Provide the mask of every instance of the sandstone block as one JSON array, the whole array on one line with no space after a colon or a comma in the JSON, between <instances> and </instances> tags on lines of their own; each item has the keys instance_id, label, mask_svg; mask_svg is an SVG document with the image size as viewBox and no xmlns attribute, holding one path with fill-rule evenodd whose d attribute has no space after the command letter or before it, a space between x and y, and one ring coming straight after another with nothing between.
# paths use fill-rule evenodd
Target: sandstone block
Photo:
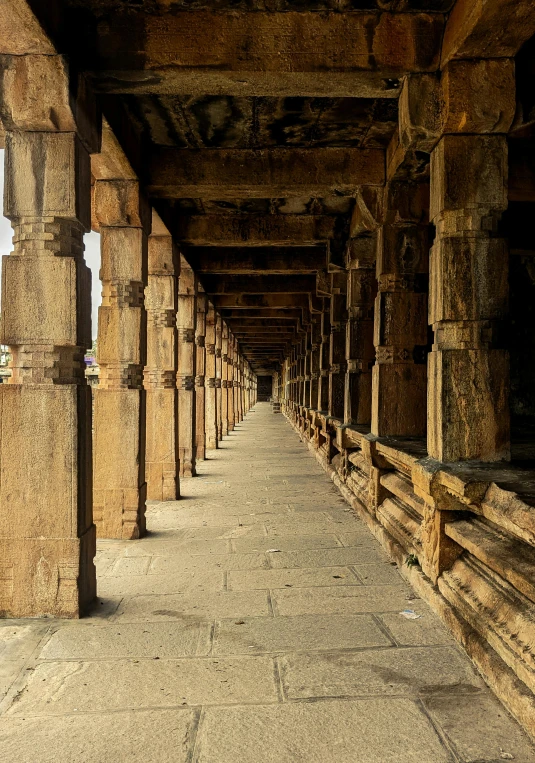
<instances>
[{"instance_id":1,"label":"sandstone block","mask_svg":"<svg viewBox=\"0 0 535 763\"><path fill-rule=\"evenodd\" d=\"M6 136L6 170L4 200L4 215L10 219L29 217L57 217L80 221L86 230L90 230L91 217L89 188L90 180L90 165L88 153L75 133L27 132L9 132Z\"/></svg>"},{"instance_id":2,"label":"sandstone block","mask_svg":"<svg viewBox=\"0 0 535 763\"><path fill-rule=\"evenodd\" d=\"M454 461L471 459L482 461L492 461L509 460L508 355L505 350L446 350L431 352L428 357L429 375L428 398L428 451L430 456L440 461Z\"/></svg>"}]
</instances>

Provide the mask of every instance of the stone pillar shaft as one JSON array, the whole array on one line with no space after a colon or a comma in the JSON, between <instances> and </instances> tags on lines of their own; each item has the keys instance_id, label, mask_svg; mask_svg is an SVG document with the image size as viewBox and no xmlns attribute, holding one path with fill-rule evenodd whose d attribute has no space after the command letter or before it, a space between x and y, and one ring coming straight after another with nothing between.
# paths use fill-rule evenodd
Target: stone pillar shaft
<instances>
[{"instance_id":1,"label":"stone pillar shaft","mask_svg":"<svg viewBox=\"0 0 535 763\"><path fill-rule=\"evenodd\" d=\"M344 413L345 381L346 363L346 322L347 318L346 301L347 277L345 273L331 274L332 294L330 301L330 330L329 373L329 415L343 421Z\"/></svg>"},{"instance_id":2,"label":"stone pillar shaft","mask_svg":"<svg viewBox=\"0 0 535 763\"><path fill-rule=\"evenodd\" d=\"M216 364L216 327L217 317L213 305L209 302L206 319L206 417L205 421L206 431L206 449L216 449L218 442L217 419Z\"/></svg>"},{"instance_id":3,"label":"stone pillar shaft","mask_svg":"<svg viewBox=\"0 0 535 763\"><path fill-rule=\"evenodd\" d=\"M227 398L228 410L228 424L229 432L233 430L235 426L234 384L234 374L235 370L234 366L235 352L235 338L229 331L228 354Z\"/></svg>"},{"instance_id":4,"label":"stone pillar shaft","mask_svg":"<svg viewBox=\"0 0 535 763\"><path fill-rule=\"evenodd\" d=\"M509 380L508 353L504 346L501 324L508 311L508 255L506 243L497 233L497 223L507 204L507 138L503 135L445 135L431 155L431 216L436 228L436 237L431 253L430 319L434 332L434 344L429 359L429 403L428 455L441 461L474 460L488 461L507 460L510 456L508 393Z\"/></svg>"},{"instance_id":5,"label":"stone pillar shaft","mask_svg":"<svg viewBox=\"0 0 535 763\"><path fill-rule=\"evenodd\" d=\"M83 260L83 232L90 229L90 157L75 132L6 132L4 213L11 221L14 231L12 254L3 257L1 342L10 346L12 375L7 384L0 385L0 616L29 617L39 616L79 617L96 596L95 551L95 528L92 515L91 395L84 376L83 354L91 343L91 275Z\"/></svg>"},{"instance_id":6,"label":"stone pillar shaft","mask_svg":"<svg viewBox=\"0 0 535 763\"><path fill-rule=\"evenodd\" d=\"M320 374L321 352L321 320L320 315L316 314L313 318L311 326L311 343L310 392L310 402L309 404L311 409L318 409L319 382Z\"/></svg>"},{"instance_id":7,"label":"stone pillar shaft","mask_svg":"<svg viewBox=\"0 0 535 763\"><path fill-rule=\"evenodd\" d=\"M179 446L180 476L195 476L195 451L196 405L195 378L196 370L196 348L195 339L197 312L197 280L193 271L185 259L181 255L178 300L177 325L178 339L178 364L177 379L179 414Z\"/></svg>"},{"instance_id":8,"label":"stone pillar shaft","mask_svg":"<svg viewBox=\"0 0 535 763\"><path fill-rule=\"evenodd\" d=\"M220 315L216 313L216 331L215 354L216 376L215 380L216 388L216 423L217 439L218 443L221 441L223 432L222 409L222 367L223 363L222 356L222 342L223 322Z\"/></svg>"},{"instance_id":9,"label":"stone pillar shaft","mask_svg":"<svg viewBox=\"0 0 535 763\"><path fill-rule=\"evenodd\" d=\"M148 286L146 290L147 325L147 363L144 373L144 387L146 391L147 429L146 463L147 483L147 499L152 500L174 500L180 496L179 477L178 431L178 397L176 387L177 359L177 335L176 320L179 258L172 239L157 216L153 212L153 232L148 241Z\"/></svg>"},{"instance_id":10,"label":"stone pillar shaft","mask_svg":"<svg viewBox=\"0 0 535 763\"><path fill-rule=\"evenodd\" d=\"M229 330L227 324L223 321L222 330L222 368L221 391L221 406L222 428L222 436L227 436L229 431L229 403L228 398L229 394L228 384L229 368L228 364L229 342Z\"/></svg>"},{"instance_id":11,"label":"stone pillar shaft","mask_svg":"<svg viewBox=\"0 0 535 763\"><path fill-rule=\"evenodd\" d=\"M206 322L207 300L206 294L199 289L197 300L197 318L195 338L196 344L196 371L195 384L196 406L196 432L195 436L196 452L196 458L200 460L206 460L205 404L206 390L205 384L206 354L205 342L206 336Z\"/></svg>"},{"instance_id":12,"label":"stone pillar shaft","mask_svg":"<svg viewBox=\"0 0 535 763\"><path fill-rule=\"evenodd\" d=\"M372 372L375 356L375 350L373 341L374 321L374 302L377 290L375 275L375 241L371 237L352 240L348 248L348 277L347 300L348 319L346 329L346 358L347 366L345 388L344 423L359 425L371 425L372 392Z\"/></svg>"},{"instance_id":13,"label":"stone pillar shaft","mask_svg":"<svg viewBox=\"0 0 535 763\"><path fill-rule=\"evenodd\" d=\"M372 410L372 433L381 436L424 436L426 431L426 361L427 339L428 230L427 219L428 187L424 184L411 184L405 181L396 181L387 186L384 195L383 225L379 228L377 242L377 266L378 294L375 301L374 341L376 349L376 361L373 371Z\"/></svg>"},{"instance_id":14,"label":"stone pillar shaft","mask_svg":"<svg viewBox=\"0 0 535 763\"><path fill-rule=\"evenodd\" d=\"M151 224L151 210L141 197L138 180L97 180L94 186L94 215L100 227L101 251L102 304L99 308L97 357L100 369L98 386L94 395L95 435L94 514L98 535L105 538L133 539L141 537L145 531L146 482L145 477L146 421L146 395L143 386L143 370L146 362L147 320L144 299L144 290L147 284L148 252L148 236Z\"/></svg>"},{"instance_id":15,"label":"stone pillar shaft","mask_svg":"<svg viewBox=\"0 0 535 763\"><path fill-rule=\"evenodd\" d=\"M320 328L321 334L320 367L318 385L318 409L326 414L329 409L329 364L330 342L330 298L323 298L323 311L321 315Z\"/></svg>"}]
</instances>

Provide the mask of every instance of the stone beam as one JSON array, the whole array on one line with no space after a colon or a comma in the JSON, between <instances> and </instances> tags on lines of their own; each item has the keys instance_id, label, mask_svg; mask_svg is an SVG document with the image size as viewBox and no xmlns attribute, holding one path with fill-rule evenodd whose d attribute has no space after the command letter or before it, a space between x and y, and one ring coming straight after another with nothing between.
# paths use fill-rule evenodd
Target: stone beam
<instances>
[{"instance_id":1,"label":"stone beam","mask_svg":"<svg viewBox=\"0 0 535 763\"><path fill-rule=\"evenodd\" d=\"M173 233L178 240L185 244L221 246L236 246L269 245L276 246L301 245L312 245L326 242L334 238L339 225L339 220L336 216L322 215L299 215L293 214L251 215L241 213L225 215L204 215L182 216L175 220L173 227Z\"/></svg>"},{"instance_id":2,"label":"stone beam","mask_svg":"<svg viewBox=\"0 0 535 763\"><path fill-rule=\"evenodd\" d=\"M313 273L320 269L326 267L327 257L326 248L322 246L314 247L292 247L198 247L190 249L186 254L188 260L197 273L230 274L293 274Z\"/></svg>"},{"instance_id":3,"label":"stone beam","mask_svg":"<svg viewBox=\"0 0 535 763\"><path fill-rule=\"evenodd\" d=\"M453 59L503 58L514 57L524 42L535 33L535 7L532 0L478 0L457 0L451 13L444 34L441 65L443 66Z\"/></svg>"},{"instance_id":4,"label":"stone beam","mask_svg":"<svg viewBox=\"0 0 535 763\"><path fill-rule=\"evenodd\" d=\"M264 275L243 275L223 277L219 275L205 274L202 279L205 292L210 295L225 294L257 294L261 295L278 293L289 294L307 293L315 290L316 281L313 275L289 275L284 277Z\"/></svg>"},{"instance_id":5,"label":"stone beam","mask_svg":"<svg viewBox=\"0 0 535 763\"><path fill-rule=\"evenodd\" d=\"M116 12L106 34L99 34L88 41L92 69L96 87L106 93L219 94L249 96L259 95L274 96L294 95L340 97L396 97L399 78L409 72L436 70L444 24L443 14L366 12L332 13L300 12L248 12L218 13L202 10L153 15L142 13L133 14L129 8L125 13Z\"/></svg>"},{"instance_id":6,"label":"stone beam","mask_svg":"<svg viewBox=\"0 0 535 763\"><path fill-rule=\"evenodd\" d=\"M293 328L294 324L298 321L300 316L296 317L291 320L269 319L252 319L245 317L241 319L239 318L231 319L225 318L225 320L232 329L233 333L237 330L252 329L262 332L269 332L275 327L289 329Z\"/></svg>"},{"instance_id":7,"label":"stone beam","mask_svg":"<svg viewBox=\"0 0 535 763\"><path fill-rule=\"evenodd\" d=\"M280 198L290 196L327 196L335 193L351 195L361 186L382 186L385 179L385 153L380 149L342 148L273 148L261 150L229 149L194 150L161 147L153 149L148 160L147 190L150 196L157 198Z\"/></svg>"},{"instance_id":8,"label":"stone beam","mask_svg":"<svg viewBox=\"0 0 535 763\"><path fill-rule=\"evenodd\" d=\"M298 320L302 315L302 311L298 309L257 308L242 308L240 309L226 309L220 310L221 315L229 324L235 321L242 323L246 322L252 324L264 323L272 319L276 319L280 321L288 322Z\"/></svg>"},{"instance_id":9,"label":"stone beam","mask_svg":"<svg viewBox=\"0 0 535 763\"><path fill-rule=\"evenodd\" d=\"M260 310L267 309L294 309L299 308L308 310L309 306L309 299L307 294L276 294L232 294L216 295L212 297L214 303L218 309L242 309L246 310L253 308Z\"/></svg>"}]
</instances>

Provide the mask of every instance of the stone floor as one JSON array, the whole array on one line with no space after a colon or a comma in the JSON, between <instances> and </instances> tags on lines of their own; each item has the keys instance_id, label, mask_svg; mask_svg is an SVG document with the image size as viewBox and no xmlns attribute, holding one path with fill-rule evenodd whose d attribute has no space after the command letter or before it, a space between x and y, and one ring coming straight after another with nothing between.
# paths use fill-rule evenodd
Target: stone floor
<instances>
[{"instance_id":1,"label":"stone floor","mask_svg":"<svg viewBox=\"0 0 535 763\"><path fill-rule=\"evenodd\" d=\"M412 593L362 523L355 516L282 416L272 414L268 404L259 404L200 468L200 477L182 481L183 501L150 505L148 516L149 536L137 542L100 541L98 550L99 600L97 611L83 622L5 621L0 625L0 688L4 696L0 709L0 760L19 763L132 761L220 763L358 763L535 762L534 748L487 688L428 607Z\"/></svg>"}]
</instances>

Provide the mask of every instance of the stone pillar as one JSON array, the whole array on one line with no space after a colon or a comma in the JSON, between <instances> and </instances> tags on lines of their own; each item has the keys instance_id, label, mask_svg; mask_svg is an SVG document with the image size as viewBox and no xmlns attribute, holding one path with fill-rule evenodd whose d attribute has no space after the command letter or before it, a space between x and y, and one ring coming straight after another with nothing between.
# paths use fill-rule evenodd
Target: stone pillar
<instances>
[{"instance_id":1,"label":"stone pillar","mask_svg":"<svg viewBox=\"0 0 535 763\"><path fill-rule=\"evenodd\" d=\"M242 398L242 360L241 355L238 348L237 354L236 367L236 385L235 389L236 399L236 416L239 424L243 419Z\"/></svg>"},{"instance_id":2,"label":"stone pillar","mask_svg":"<svg viewBox=\"0 0 535 763\"><path fill-rule=\"evenodd\" d=\"M36 121L35 132L26 132L6 123L4 214L10 219L14 230L12 254L3 257L1 342L10 345L12 375L7 384L0 385L0 475L0 617L79 617L96 596L95 551L95 528L92 515L91 394L84 376L84 351L91 345L91 275L83 260L83 232L90 230L90 167L88 151L74 130L58 133L52 124L46 133ZM13 64L27 67L30 82L36 58L47 68L58 56L23 56ZM26 115L28 119L32 108L50 112L50 102L42 103L35 90ZM9 101L17 96L7 86L0 99ZM64 103L54 105L69 107L67 86Z\"/></svg>"},{"instance_id":3,"label":"stone pillar","mask_svg":"<svg viewBox=\"0 0 535 763\"><path fill-rule=\"evenodd\" d=\"M346 306L347 276L346 272L331 273L331 285L332 295L330 301L330 327L329 378L329 415L343 421L344 415L345 382L346 372L346 329L347 311Z\"/></svg>"},{"instance_id":4,"label":"stone pillar","mask_svg":"<svg viewBox=\"0 0 535 763\"><path fill-rule=\"evenodd\" d=\"M196 365L196 348L195 339L197 312L197 279L193 271L185 259L181 255L178 297L177 326L178 338L178 365L177 378L179 421L179 448L180 476L193 477L196 473L195 465L196 399L195 383Z\"/></svg>"},{"instance_id":5,"label":"stone pillar","mask_svg":"<svg viewBox=\"0 0 535 763\"><path fill-rule=\"evenodd\" d=\"M496 461L509 459L508 353L503 344L503 332L500 325L508 310L508 255L506 241L497 233L497 223L507 204L507 140L505 135L445 135L433 151L431 161L431 216L436 228L436 237L431 254L430 320L434 333L434 345L429 357L428 427L428 451L430 456L441 461L475 460Z\"/></svg>"},{"instance_id":6,"label":"stone pillar","mask_svg":"<svg viewBox=\"0 0 535 763\"><path fill-rule=\"evenodd\" d=\"M177 359L177 331L176 324L179 257L171 236L157 215L153 211L152 220L152 232L148 241L148 285L146 291L147 325L147 363L144 373L144 387L146 391L146 455L147 499L161 501L174 500L180 496L179 479L178 429L178 397L176 387Z\"/></svg>"},{"instance_id":7,"label":"stone pillar","mask_svg":"<svg viewBox=\"0 0 535 763\"><path fill-rule=\"evenodd\" d=\"M311 388L311 377L312 355L312 323L310 322L306 327L306 333L304 337L304 402L304 406L308 408L310 407Z\"/></svg>"},{"instance_id":8,"label":"stone pillar","mask_svg":"<svg viewBox=\"0 0 535 763\"><path fill-rule=\"evenodd\" d=\"M216 389L216 420L217 438L218 444L221 440L223 431L222 412L222 342L223 322L220 315L216 313L216 332L215 353L216 375L215 381Z\"/></svg>"},{"instance_id":9,"label":"stone pillar","mask_svg":"<svg viewBox=\"0 0 535 763\"><path fill-rule=\"evenodd\" d=\"M374 341L376 349L376 362L373 369L372 396L372 433L381 436L424 436L426 431L426 362L427 340L428 228L427 221L428 187L424 184L413 184L402 180L390 183L384 190L383 219L377 236L377 266L378 294L375 301Z\"/></svg>"},{"instance_id":10,"label":"stone pillar","mask_svg":"<svg viewBox=\"0 0 535 763\"><path fill-rule=\"evenodd\" d=\"M101 258L102 304L99 308L97 358L100 369L98 387L94 393L94 515L98 536L104 538L135 539L144 535L147 485L145 479L146 419L146 394L143 388L143 370L146 363L147 319L144 301L144 290L147 284L148 252L147 240L151 225L151 210L141 195L138 181L132 179L96 180L94 187L93 212L101 233Z\"/></svg>"},{"instance_id":11,"label":"stone pillar","mask_svg":"<svg viewBox=\"0 0 535 763\"><path fill-rule=\"evenodd\" d=\"M319 385L321 353L321 319L319 314L312 316L311 333L311 355L310 378L310 408L317 410L318 406Z\"/></svg>"},{"instance_id":12,"label":"stone pillar","mask_svg":"<svg viewBox=\"0 0 535 763\"><path fill-rule=\"evenodd\" d=\"M216 449L218 441L217 426L217 404L216 381L216 323L217 319L214 307L211 303L208 303L206 322L206 414L205 422L206 432L206 449Z\"/></svg>"},{"instance_id":13,"label":"stone pillar","mask_svg":"<svg viewBox=\"0 0 535 763\"><path fill-rule=\"evenodd\" d=\"M234 385L234 375L235 369L234 365L235 351L235 338L229 330L227 370L227 393L228 415L228 426L229 432L234 430L235 425Z\"/></svg>"},{"instance_id":14,"label":"stone pillar","mask_svg":"<svg viewBox=\"0 0 535 763\"><path fill-rule=\"evenodd\" d=\"M371 237L351 240L348 247L348 278L347 301L348 319L346 327L346 358L347 366L345 388L344 424L371 425L372 386L372 372L375 356L375 349L373 340L374 322L374 302L377 290L375 275L375 255L376 241Z\"/></svg>"},{"instance_id":15,"label":"stone pillar","mask_svg":"<svg viewBox=\"0 0 535 763\"><path fill-rule=\"evenodd\" d=\"M322 413L327 413L329 409L329 364L330 342L330 298L323 298L323 311L320 317L321 345L320 354L320 367L318 385L318 408Z\"/></svg>"},{"instance_id":16,"label":"stone pillar","mask_svg":"<svg viewBox=\"0 0 535 763\"><path fill-rule=\"evenodd\" d=\"M223 321L222 328L222 367L221 390L221 406L222 428L222 437L228 435L229 429L229 404L228 400L229 394L228 384L229 370L228 362L229 356L229 330L227 324Z\"/></svg>"},{"instance_id":17,"label":"stone pillar","mask_svg":"<svg viewBox=\"0 0 535 763\"><path fill-rule=\"evenodd\" d=\"M206 460L205 404L205 375L206 353L205 345L206 325L207 299L206 295L200 286L197 297L197 317L195 337L196 347L196 366L195 387L196 405L195 409L196 413L196 430L195 437L196 459L201 460Z\"/></svg>"}]
</instances>

